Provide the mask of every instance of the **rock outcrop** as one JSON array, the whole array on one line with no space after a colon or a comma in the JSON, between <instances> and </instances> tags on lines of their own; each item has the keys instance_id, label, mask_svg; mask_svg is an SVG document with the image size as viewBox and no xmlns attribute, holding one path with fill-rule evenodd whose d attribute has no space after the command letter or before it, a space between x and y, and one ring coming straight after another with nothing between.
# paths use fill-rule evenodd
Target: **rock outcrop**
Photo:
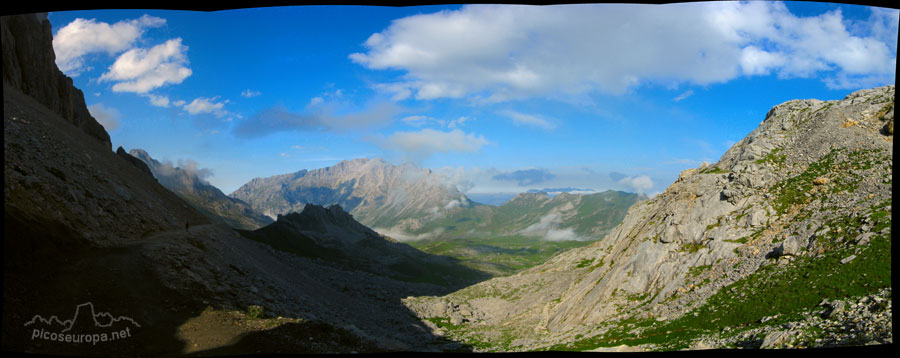
<instances>
[{"instance_id":1,"label":"rock outcrop","mask_svg":"<svg viewBox=\"0 0 900 358\"><path fill-rule=\"evenodd\" d=\"M2 31L2 52L3 82L33 98L94 139L104 144L111 150L110 137L103 127L92 117L86 106L82 91L74 87L72 79L62 73L55 64L55 54L52 45L52 35L50 22L46 18L46 14L27 14L23 15L3 16L0 20L0 31Z\"/></svg>"}]
</instances>

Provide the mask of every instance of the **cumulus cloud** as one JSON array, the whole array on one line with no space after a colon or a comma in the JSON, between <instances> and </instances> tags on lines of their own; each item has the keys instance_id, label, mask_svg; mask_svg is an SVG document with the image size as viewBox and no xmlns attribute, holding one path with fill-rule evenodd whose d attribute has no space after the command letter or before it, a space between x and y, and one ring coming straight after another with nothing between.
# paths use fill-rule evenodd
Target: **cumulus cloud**
<instances>
[{"instance_id":1,"label":"cumulus cloud","mask_svg":"<svg viewBox=\"0 0 900 358\"><path fill-rule=\"evenodd\" d=\"M404 154L409 160L418 161L436 153L463 152L472 153L477 152L483 147L491 143L482 136L464 132L458 128L450 131L442 131L426 128L419 131L398 131L386 138L376 138L371 140L377 145L384 149Z\"/></svg>"},{"instance_id":2,"label":"cumulus cloud","mask_svg":"<svg viewBox=\"0 0 900 358\"><path fill-rule=\"evenodd\" d=\"M704 2L696 3L657 5L623 4L588 4L546 6L468 5L459 10L415 15L395 20L385 30L371 35L364 43L366 51L349 55L352 61L370 69L391 69L405 72L399 80L375 86L399 99L469 98L498 101L559 93L577 94L594 91L617 94L644 83L685 83L703 85L728 81L738 77L773 73L782 78L817 76L831 86L850 86L863 80L893 83L896 64L897 11L873 8L869 20L849 25L840 11L805 17L795 16L781 2Z\"/></svg>"},{"instance_id":3,"label":"cumulus cloud","mask_svg":"<svg viewBox=\"0 0 900 358\"><path fill-rule=\"evenodd\" d=\"M136 48L127 51L118 57L115 62L111 65L106 73L102 74L99 80L116 82L111 89L116 92L123 92L144 93L167 84L178 84L191 75L192 71L187 66L188 62L186 54L187 46L183 45L181 38L174 38L148 49Z\"/></svg>"},{"instance_id":4,"label":"cumulus cloud","mask_svg":"<svg viewBox=\"0 0 900 358\"><path fill-rule=\"evenodd\" d=\"M649 189L651 189L654 185L653 181L649 176L645 175L640 175L638 176L630 177L625 177L619 180L619 183L629 186L633 188L640 194L645 193Z\"/></svg>"},{"instance_id":5,"label":"cumulus cloud","mask_svg":"<svg viewBox=\"0 0 900 358\"><path fill-rule=\"evenodd\" d=\"M119 120L121 117L121 113L117 109L104 106L101 102L87 107L90 113L107 131L111 131L117 129L119 125Z\"/></svg>"},{"instance_id":6,"label":"cumulus cloud","mask_svg":"<svg viewBox=\"0 0 900 358\"><path fill-rule=\"evenodd\" d=\"M154 169L156 176L173 177L180 171L184 171L189 177L195 177L206 183L206 179L214 175L213 171L208 168L200 168L198 164L194 160L188 159L186 160L182 159L178 159L177 166L171 161L167 160L159 163Z\"/></svg>"},{"instance_id":7,"label":"cumulus cloud","mask_svg":"<svg viewBox=\"0 0 900 358\"><path fill-rule=\"evenodd\" d=\"M231 101L227 100L216 102L218 96L210 98L199 97L195 99L190 103L183 105L183 108L193 115L204 113L212 114L219 118L221 118L231 113L224 109L224 105Z\"/></svg>"},{"instance_id":8,"label":"cumulus cloud","mask_svg":"<svg viewBox=\"0 0 900 358\"><path fill-rule=\"evenodd\" d=\"M144 95L150 99L152 105L160 107L169 107L170 103L169 97L165 96L161 96L150 94L149 93Z\"/></svg>"},{"instance_id":9,"label":"cumulus cloud","mask_svg":"<svg viewBox=\"0 0 900 358\"><path fill-rule=\"evenodd\" d=\"M524 125L536 127L541 128L547 130L551 130L555 128L555 124L554 124L547 120L535 115L526 114L518 112L511 110L501 111L501 114L511 118L516 125Z\"/></svg>"},{"instance_id":10,"label":"cumulus cloud","mask_svg":"<svg viewBox=\"0 0 900 358\"><path fill-rule=\"evenodd\" d=\"M158 27L167 23L164 19L143 14L139 19L123 20L111 25L91 19L77 18L67 25L59 29L53 37L52 45L56 56L56 63L60 70L70 76L77 76L86 69L84 56L93 53L105 53L112 56L128 49L141 37L147 28Z\"/></svg>"},{"instance_id":11,"label":"cumulus cloud","mask_svg":"<svg viewBox=\"0 0 900 358\"><path fill-rule=\"evenodd\" d=\"M525 170L516 170L516 171L499 174L492 177L495 180L516 182L520 186L526 186L540 183L548 181L556 177L556 176L545 169L529 169Z\"/></svg>"}]
</instances>

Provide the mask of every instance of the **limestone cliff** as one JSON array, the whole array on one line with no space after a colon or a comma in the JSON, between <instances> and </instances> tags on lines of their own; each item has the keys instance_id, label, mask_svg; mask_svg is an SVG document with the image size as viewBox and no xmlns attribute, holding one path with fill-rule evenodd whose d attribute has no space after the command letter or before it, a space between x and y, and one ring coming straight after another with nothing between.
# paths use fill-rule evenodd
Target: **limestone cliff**
<instances>
[{"instance_id":1,"label":"limestone cliff","mask_svg":"<svg viewBox=\"0 0 900 358\"><path fill-rule=\"evenodd\" d=\"M2 53L3 81L39 102L91 137L111 148L110 137L103 127L92 117L86 106L82 91L74 87L72 79L61 72L55 64L55 54L52 45L52 35L50 22L46 18L46 14L24 14L26 15L3 16L0 20L0 31L2 31Z\"/></svg>"}]
</instances>

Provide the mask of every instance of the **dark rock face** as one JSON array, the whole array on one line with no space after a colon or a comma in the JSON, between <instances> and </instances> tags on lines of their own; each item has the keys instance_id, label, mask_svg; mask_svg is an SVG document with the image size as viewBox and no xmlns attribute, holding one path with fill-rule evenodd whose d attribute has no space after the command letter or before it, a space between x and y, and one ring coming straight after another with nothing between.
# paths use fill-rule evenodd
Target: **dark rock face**
<instances>
[{"instance_id":1,"label":"dark rock face","mask_svg":"<svg viewBox=\"0 0 900 358\"><path fill-rule=\"evenodd\" d=\"M73 86L73 80L62 73L55 64L55 55L52 45L52 35L50 22L43 16L32 14L4 16L0 20L0 31L2 31L2 53L3 81L35 99L92 137L111 147L110 137L103 127L91 116L85 103L83 92Z\"/></svg>"},{"instance_id":2,"label":"dark rock face","mask_svg":"<svg viewBox=\"0 0 900 358\"><path fill-rule=\"evenodd\" d=\"M148 166L145 162L129 154L120 146L116 151L116 154L130 163L136 167L143 172L144 172L151 177L153 177L152 172Z\"/></svg>"}]
</instances>

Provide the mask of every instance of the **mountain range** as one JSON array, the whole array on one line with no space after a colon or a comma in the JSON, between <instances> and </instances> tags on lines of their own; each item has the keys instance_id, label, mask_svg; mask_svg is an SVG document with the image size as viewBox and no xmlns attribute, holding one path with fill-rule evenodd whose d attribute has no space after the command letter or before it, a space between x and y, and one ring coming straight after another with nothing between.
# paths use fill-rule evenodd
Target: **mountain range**
<instances>
[{"instance_id":1,"label":"mountain range","mask_svg":"<svg viewBox=\"0 0 900 358\"><path fill-rule=\"evenodd\" d=\"M856 91L839 101L792 100L771 108L759 127L731 147L717 162L685 170L671 186L652 198L612 191L588 195L524 193L499 206L478 205L429 170L409 165L394 166L378 159L344 161L335 166L251 181L227 198L185 170L170 174L144 151L112 151L108 134L86 110L83 95L55 65L50 24L44 13L1 18L4 126L3 350L51 354L122 356L224 355L234 354L409 351L646 350L824 347L892 343L891 244L894 85ZM127 339L93 345L35 339L25 324L39 315L63 317L84 302L135 322ZM506 276L489 278L461 260L433 255L448 243L460 243L474 261L492 262L499 257L539 257L533 261L494 268ZM226 224L229 215L244 216L256 211L275 221L266 225L255 215ZM502 247L500 242L525 242L539 249ZM409 245L397 241L385 228L410 236Z\"/></svg>"},{"instance_id":2,"label":"mountain range","mask_svg":"<svg viewBox=\"0 0 900 358\"><path fill-rule=\"evenodd\" d=\"M447 183L427 169L421 169L411 164L396 166L378 158L346 160L334 166L309 171L303 170L293 173L264 178L255 178L229 195L249 203L253 209L273 218L280 214L299 211L308 203L326 206L338 204L365 225L376 228L401 227L415 227L419 221L435 211L448 206L474 206L454 185Z\"/></svg>"},{"instance_id":3,"label":"mountain range","mask_svg":"<svg viewBox=\"0 0 900 358\"><path fill-rule=\"evenodd\" d=\"M584 245L600 239L622 220L627 209L636 202L647 199L643 195L614 191L591 194L571 194L566 192L550 197L546 192L522 193L500 206L485 205L473 202L455 187L428 169L423 169L409 163L398 166L377 158L342 161L335 166L251 180L229 196L249 203L256 210L271 215L282 215L301 210L307 205L339 205L347 208L354 218L383 234L432 254L450 256L461 260L470 267L498 275L504 275L540 263L561 250Z\"/></svg>"}]
</instances>

